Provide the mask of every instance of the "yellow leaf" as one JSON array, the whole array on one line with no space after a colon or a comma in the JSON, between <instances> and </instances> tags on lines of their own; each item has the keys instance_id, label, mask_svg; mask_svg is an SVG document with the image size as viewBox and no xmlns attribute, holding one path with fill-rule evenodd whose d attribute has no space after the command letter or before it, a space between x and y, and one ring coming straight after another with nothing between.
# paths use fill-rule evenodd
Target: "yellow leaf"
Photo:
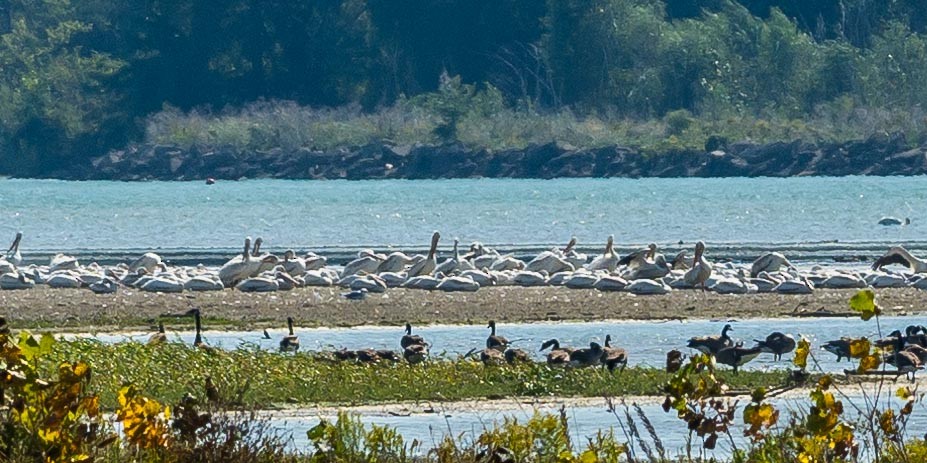
<instances>
[{"instance_id":1,"label":"yellow leaf","mask_svg":"<svg viewBox=\"0 0 927 463\"><path fill-rule=\"evenodd\" d=\"M595 452L591 450L586 450L580 455L579 462L582 463L595 463L599 460Z\"/></svg>"},{"instance_id":2,"label":"yellow leaf","mask_svg":"<svg viewBox=\"0 0 927 463\"><path fill-rule=\"evenodd\" d=\"M912 390L908 387L900 387L896 392L896 397L897 397L902 400L906 400L910 399L914 395Z\"/></svg>"},{"instance_id":3,"label":"yellow leaf","mask_svg":"<svg viewBox=\"0 0 927 463\"><path fill-rule=\"evenodd\" d=\"M897 431L894 421L894 412L892 408L887 409L880 415L879 420L880 427L885 434L889 435L894 435Z\"/></svg>"},{"instance_id":4,"label":"yellow leaf","mask_svg":"<svg viewBox=\"0 0 927 463\"><path fill-rule=\"evenodd\" d=\"M875 355L868 355L860 359L860 363L858 368L858 372L862 373L867 371L874 370L878 368L881 362L879 356Z\"/></svg>"},{"instance_id":5,"label":"yellow leaf","mask_svg":"<svg viewBox=\"0 0 927 463\"><path fill-rule=\"evenodd\" d=\"M850 356L853 358L862 358L870 354L871 344L867 338L862 338L851 341L849 346Z\"/></svg>"},{"instance_id":6,"label":"yellow leaf","mask_svg":"<svg viewBox=\"0 0 927 463\"><path fill-rule=\"evenodd\" d=\"M807 367L807 359L810 352L810 342L806 338L802 337L799 341L793 359L793 364L797 367L803 370Z\"/></svg>"},{"instance_id":7,"label":"yellow leaf","mask_svg":"<svg viewBox=\"0 0 927 463\"><path fill-rule=\"evenodd\" d=\"M875 294L873 290L869 289L864 289L859 291L850 299L849 304L852 310L859 312L862 320L867 321L875 315L880 315L881 311L875 303Z\"/></svg>"}]
</instances>

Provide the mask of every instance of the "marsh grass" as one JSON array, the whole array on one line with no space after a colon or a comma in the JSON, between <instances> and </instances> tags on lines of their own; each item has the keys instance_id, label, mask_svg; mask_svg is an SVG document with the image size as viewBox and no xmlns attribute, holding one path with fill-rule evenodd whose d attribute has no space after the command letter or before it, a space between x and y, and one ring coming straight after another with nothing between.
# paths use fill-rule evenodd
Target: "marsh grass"
<instances>
[{"instance_id":1,"label":"marsh grass","mask_svg":"<svg viewBox=\"0 0 927 463\"><path fill-rule=\"evenodd\" d=\"M115 393L124 383L133 383L152 397L168 403L177 402L186 392L201 393L205 376L210 376L218 385L225 401L240 406L268 405L275 403L304 403L353 404L422 400L448 401L486 397L495 398L514 397L659 395L670 376L661 370L650 368L631 368L611 373L602 368L588 369L553 368L539 363L491 366L465 359L433 359L421 365L398 363L361 364L328 360L317 353L284 354L243 347L232 351L196 349L182 344L147 345L133 342L108 345L94 340L59 341L44 362L49 371L64 359L85 360L93 369L92 387L101 393L103 405L112 406L115 402ZM745 389L782 385L786 379L786 372L745 372L735 375L725 371L718 374L734 389Z\"/></svg>"}]
</instances>

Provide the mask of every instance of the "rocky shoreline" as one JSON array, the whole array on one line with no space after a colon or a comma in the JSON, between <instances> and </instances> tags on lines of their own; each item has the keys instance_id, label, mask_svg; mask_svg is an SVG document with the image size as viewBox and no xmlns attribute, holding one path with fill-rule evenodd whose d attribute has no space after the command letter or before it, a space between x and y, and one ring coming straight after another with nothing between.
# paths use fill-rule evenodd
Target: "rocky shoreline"
<instances>
[{"instance_id":1,"label":"rocky shoreline","mask_svg":"<svg viewBox=\"0 0 927 463\"><path fill-rule=\"evenodd\" d=\"M683 150L649 155L631 147L615 146L591 149L579 149L555 143L533 146L524 149L493 152L469 149L459 144L435 146L393 146L378 144L328 151L271 149L267 151L243 152L228 148L182 148L156 145L137 145L96 158L88 165L53 173L50 177L74 180L182 180L262 178L300 179L429 179L452 178L663 177L759 177L878 175L919 175L927 173L927 146L911 146L902 135L883 134L862 140L839 143L778 142L765 144L709 140L704 150Z\"/></svg>"}]
</instances>

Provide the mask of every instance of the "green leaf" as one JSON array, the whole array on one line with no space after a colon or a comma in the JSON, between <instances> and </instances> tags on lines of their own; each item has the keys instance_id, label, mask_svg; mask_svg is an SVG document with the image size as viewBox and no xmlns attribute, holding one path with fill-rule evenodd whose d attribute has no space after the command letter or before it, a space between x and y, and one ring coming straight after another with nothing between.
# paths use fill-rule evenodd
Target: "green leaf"
<instances>
[{"instance_id":1,"label":"green leaf","mask_svg":"<svg viewBox=\"0 0 927 463\"><path fill-rule=\"evenodd\" d=\"M39 349L38 350L38 355L45 355L51 353L56 341L53 335L49 333L44 333L41 337L38 344Z\"/></svg>"}]
</instances>

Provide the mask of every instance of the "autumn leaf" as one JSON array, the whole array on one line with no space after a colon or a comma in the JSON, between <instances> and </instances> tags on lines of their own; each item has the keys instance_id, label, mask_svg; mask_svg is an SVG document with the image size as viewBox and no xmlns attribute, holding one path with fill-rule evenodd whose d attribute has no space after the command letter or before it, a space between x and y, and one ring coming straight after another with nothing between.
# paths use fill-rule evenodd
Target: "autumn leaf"
<instances>
[{"instance_id":1,"label":"autumn leaf","mask_svg":"<svg viewBox=\"0 0 927 463\"><path fill-rule=\"evenodd\" d=\"M881 363L879 356L874 354L872 355L867 355L861 358L858 370L859 373L863 373L869 371L877 369Z\"/></svg>"},{"instance_id":2,"label":"autumn leaf","mask_svg":"<svg viewBox=\"0 0 927 463\"><path fill-rule=\"evenodd\" d=\"M809 355L811 346L809 341L803 337L799 340L793 359L793 364L802 370L805 370L807 366L807 359Z\"/></svg>"},{"instance_id":3,"label":"autumn leaf","mask_svg":"<svg viewBox=\"0 0 927 463\"><path fill-rule=\"evenodd\" d=\"M856 339L850 342L849 347L850 357L859 359L869 355L871 347L870 341L866 338L859 338L861 339Z\"/></svg>"},{"instance_id":4,"label":"autumn leaf","mask_svg":"<svg viewBox=\"0 0 927 463\"><path fill-rule=\"evenodd\" d=\"M859 312L862 320L867 321L876 315L880 315L881 311L875 303L875 294L873 290L869 289L864 289L859 291L850 299L849 304L852 310Z\"/></svg>"}]
</instances>

